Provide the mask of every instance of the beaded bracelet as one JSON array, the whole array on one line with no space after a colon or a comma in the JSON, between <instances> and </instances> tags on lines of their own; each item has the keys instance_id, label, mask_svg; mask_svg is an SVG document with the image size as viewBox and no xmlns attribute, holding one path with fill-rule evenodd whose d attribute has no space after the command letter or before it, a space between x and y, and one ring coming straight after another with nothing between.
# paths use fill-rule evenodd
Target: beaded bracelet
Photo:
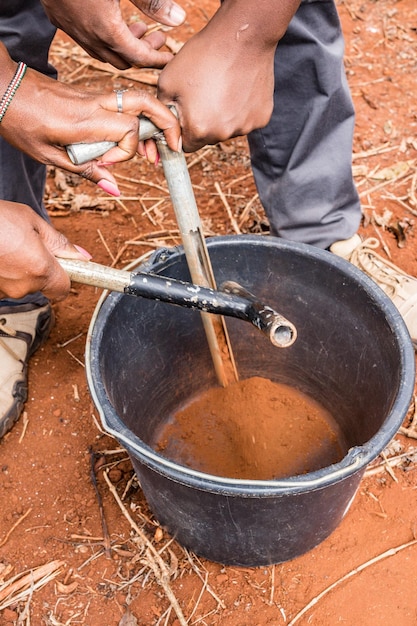
<instances>
[{"instance_id":1,"label":"beaded bracelet","mask_svg":"<svg viewBox=\"0 0 417 626\"><path fill-rule=\"evenodd\" d=\"M23 62L19 62L15 73L6 90L0 102L0 124L15 94L21 83L27 69L27 65Z\"/></svg>"}]
</instances>

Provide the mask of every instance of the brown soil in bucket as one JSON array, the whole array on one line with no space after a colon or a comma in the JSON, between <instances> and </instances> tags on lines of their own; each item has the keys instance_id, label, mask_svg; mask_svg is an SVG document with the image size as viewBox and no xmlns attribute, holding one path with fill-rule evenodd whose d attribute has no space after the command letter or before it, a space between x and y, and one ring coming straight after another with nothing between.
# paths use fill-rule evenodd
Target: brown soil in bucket
<instances>
[{"instance_id":1,"label":"brown soil in bucket","mask_svg":"<svg viewBox=\"0 0 417 626\"><path fill-rule=\"evenodd\" d=\"M338 425L328 411L311 398L295 388L259 377L254 377L230 385L225 388L213 388L192 399L187 406L175 413L156 435L155 449L171 460L203 472L231 478L265 480L299 475L323 468L342 459L346 449Z\"/></svg>"}]
</instances>

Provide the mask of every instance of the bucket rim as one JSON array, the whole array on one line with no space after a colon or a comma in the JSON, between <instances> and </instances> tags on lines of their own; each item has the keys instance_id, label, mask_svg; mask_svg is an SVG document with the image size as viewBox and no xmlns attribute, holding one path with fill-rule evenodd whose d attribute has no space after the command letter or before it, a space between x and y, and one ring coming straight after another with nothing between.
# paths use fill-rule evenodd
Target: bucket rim
<instances>
[{"instance_id":1,"label":"bucket rim","mask_svg":"<svg viewBox=\"0 0 417 626\"><path fill-rule=\"evenodd\" d=\"M101 382L95 376L97 364L93 358L92 343L103 332L105 319L124 295L104 291L98 302L90 323L87 335L85 356L86 376L91 395L104 429L124 446L128 453L138 458L142 463L161 474L167 475L170 479L200 488L202 479L206 490L245 494L247 496L257 496L256 489L261 494L296 493L310 489L322 488L365 470L367 465L378 456L395 435L400 425L392 417L397 414L404 419L413 394L415 373L415 353L407 327L400 313L390 299L374 281L346 260L332 254L332 264L355 279L372 298L377 301L397 338L400 358L399 367L404 374L396 396L384 423L375 435L362 445L351 448L339 462L321 469L301 475L277 479L263 480L230 478L198 471L170 460L157 453L126 427L114 409ZM207 247L232 241L289 249L323 260L331 253L311 245L287 240L268 235L225 235L207 238ZM146 270L157 271L158 265L165 266L163 251L172 256L183 254L183 246L157 250L146 263ZM143 255L129 264L125 269L136 269L147 255ZM100 318L100 313L107 308L105 318Z\"/></svg>"}]
</instances>

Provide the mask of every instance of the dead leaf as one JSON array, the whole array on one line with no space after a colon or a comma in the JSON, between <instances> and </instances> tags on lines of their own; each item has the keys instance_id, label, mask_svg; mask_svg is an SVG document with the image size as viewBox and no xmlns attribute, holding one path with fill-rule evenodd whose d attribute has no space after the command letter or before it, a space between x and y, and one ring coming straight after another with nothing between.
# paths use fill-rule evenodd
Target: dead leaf
<instances>
[{"instance_id":1,"label":"dead leaf","mask_svg":"<svg viewBox=\"0 0 417 626\"><path fill-rule=\"evenodd\" d=\"M62 171L57 169L56 171L55 169L54 182L57 189L57 190L65 192L68 191L68 186L65 173Z\"/></svg>"},{"instance_id":2,"label":"dead leaf","mask_svg":"<svg viewBox=\"0 0 417 626\"><path fill-rule=\"evenodd\" d=\"M114 203L110 202L106 199L105 200L85 194L75 194L71 200L71 207L73 211L80 211L81 209L92 208L99 210L107 210L105 211L113 210L115 206Z\"/></svg>"},{"instance_id":3,"label":"dead leaf","mask_svg":"<svg viewBox=\"0 0 417 626\"><path fill-rule=\"evenodd\" d=\"M234 144L232 143L220 142L217 144L220 149L227 154L231 154L235 152L236 148Z\"/></svg>"},{"instance_id":4,"label":"dead leaf","mask_svg":"<svg viewBox=\"0 0 417 626\"><path fill-rule=\"evenodd\" d=\"M395 222L395 223L389 225L387 229L390 232L394 235L397 241L398 248L404 248L406 245L406 240L409 229L412 228L412 222L407 219L403 219L405 220Z\"/></svg>"},{"instance_id":5,"label":"dead leaf","mask_svg":"<svg viewBox=\"0 0 417 626\"><path fill-rule=\"evenodd\" d=\"M381 227L384 229L388 229L391 223L392 216L393 216L392 212L387 209L385 209L382 215L375 212L373 212L372 219L372 220L376 225Z\"/></svg>"},{"instance_id":6,"label":"dead leaf","mask_svg":"<svg viewBox=\"0 0 417 626\"><path fill-rule=\"evenodd\" d=\"M383 127L384 131L385 134L390 135L392 134L393 130L393 125L391 121L392 120L387 120L384 125Z\"/></svg>"},{"instance_id":7,"label":"dead leaf","mask_svg":"<svg viewBox=\"0 0 417 626\"><path fill-rule=\"evenodd\" d=\"M168 550L170 557L169 575L172 577L176 578L176 577L178 573L178 559L174 552L170 549L168 549Z\"/></svg>"},{"instance_id":8,"label":"dead leaf","mask_svg":"<svg viewBox=\"0 0 417 626\"><path fill-rule=\"evenodd\" d=\"M368 172L368 167L365 165L353 165L352 168L352 172L354 177L365 176L367 176Z\"/></svg>"},{"instance_id":9,"label":"dead leaf","mask_svg":"<svg viewBox=\"0 0 417 626\"><path fill-rule=\"evenodd\" d=\"M29 594L29 591L33 590L35 584L43 579L49 579L50 580L59 574L65 563L64 561L54 560L52 562L42 565L30 570L29 573L25 573L19 574L10 580L6 580L0 589L0 602L3 602L7 598L6 602L2 604L2 609L13 602L13 595L25 589Z\"/></svg>"},{"instance_id":10,"label":"dead leaf","mask_svg":"<svg viewBox=\"0 0 417 626\"><path fill-rule=\"evenodd\" d=\"M407 137L406 139L406 143L415 150L417 150L417 138L413 137Z\"/></svg>"},{"instance_id":11,"label":"dead leaf","mask_svg":"<svg viewBox=\"0 0 417 626\"><path fill-rule=\"evenodd\" d=\"M368 105L371 108L375 110L376 110L379 108L378 106L365 91L363 91L362 89L361 94L364 100Z\"/></svg>"},{"instance_id":12,"label":"dead leaf","mask_svg":"<svg viewBox=\"0 0 417 626\"><path fill-rule=\"evenodd\" d=\"M371 178L378 180L391 180L405 175L410 169L414 161L399 161L392 166L384 168L375 172L370 175Z\"/></svg>"},{"instance_id":13,"label":"dead leaf","mask_svg":"<svg viewBox=\"0 0 417 626\"><path fill-rule=\"evenodd\" d=\"M1 586L4 582L4 578L5 580L9 575L13 569L13 567L11 564L7 564L0 562L0 584Z\"/></svg>"},{"instance_id":14,"label":"dead leaf","mask_svg":"<svg viewBox=\"0 0 417 626\"><path fill-rule=\"evenodd\" d=\"M70 595L78 586L78 582L74 581L73 583L67 585L62 583L58 580L56 583L56 589L59 594L64 595Z\"/></svg>"},{"instance_id":15,"label":"dead leaf","mask_svg":"<svg viewBox=\"0 0 417 626\"><path fill-rule=\"evenodd\" d=\"M163 531L161 527L157 527L154 534L154 539L156 543L160 542L163 538L164 534Z\"/></svg>"}]
</instances>

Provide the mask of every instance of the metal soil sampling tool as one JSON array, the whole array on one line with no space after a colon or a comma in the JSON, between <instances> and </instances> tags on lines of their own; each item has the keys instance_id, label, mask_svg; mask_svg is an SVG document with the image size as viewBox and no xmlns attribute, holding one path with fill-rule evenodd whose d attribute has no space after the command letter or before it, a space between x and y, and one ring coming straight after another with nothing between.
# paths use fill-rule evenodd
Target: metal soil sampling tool
<instances>
[{"instance_id":1,"label":"metal soil sampling tool","mask_svg":"<svg viewBox=\"0 0 417 626\"><path fill-rule=\"evenodd\" d=\"M148 283L129 275L128 282L123 285L122 292L139 295L138 288L146 285L148 289L145 297L159 299L164 295L165 301L172 302L174 290L177 298L176 305L199 308L208 344L219 384L224 387L238 379L233 353L223 315L230 315L250 321L267 333L275 346L287 347L295 341L297 333L293 324L271 309L256 302L256 298L247 292L239 285L224 285L221 292L216 292L216 284L207 248L184 153L174 152L167 146L163 133L146 118L140 116L139 140L144 140L153 137L156 141L181 236L184 251L193 285L184 283L173 288L174 281L167 287L168 281L163 279L164 285L156 296L155 277ZM116 144L109 142L101 142L96 144L74 144L67 147L68 155L76 165L100 156ZM106 284L96 285L118 290ZM73 272L72 279L81 282ZM194 291L194 297L190 298L190 289ZM202 295L202 290L204 294L200 301L198 294ZM102 277L107 273L102 271Z\"/></svg>"},{"instance_id":2,"label":"metal soil sampling tool","mask_svg":"<svg viewBox=\"0 0 417 626\"><path fill-rule=\"evenodd\" d=\"M230 281L223 283L219 291L178 280L146 272L132 272L116 269L92 262L87 262L68 259L57 259L73 281L106 289L128 295L147 298L202 311L202 312L239 318L251 323L268 337L273 344L278 347L287 347L296 341L296 329L288 320L268 306L259 301L255 296L247 291L237 283Z\"/></svg>"}]
</instances>

